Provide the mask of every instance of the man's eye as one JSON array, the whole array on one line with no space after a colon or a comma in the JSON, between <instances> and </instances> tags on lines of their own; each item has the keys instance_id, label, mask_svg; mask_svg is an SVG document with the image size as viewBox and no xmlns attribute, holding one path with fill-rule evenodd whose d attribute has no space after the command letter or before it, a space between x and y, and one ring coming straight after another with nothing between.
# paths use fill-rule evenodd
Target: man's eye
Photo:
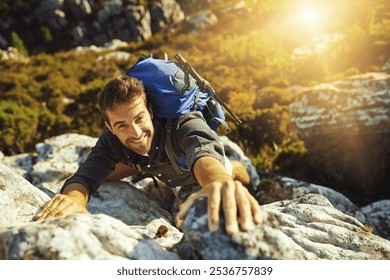
<instances>
[{"instance_id":1,"label":"man's eye","mask_svg":"<svg viewBox=\"0 0 390 280\"><path fill-rule=\"evenodd\" d=\"M136 119L136 123L137 121L138 123L143 121L144 120L144 116L140 116Z\"/></svg>"}]
</instances>

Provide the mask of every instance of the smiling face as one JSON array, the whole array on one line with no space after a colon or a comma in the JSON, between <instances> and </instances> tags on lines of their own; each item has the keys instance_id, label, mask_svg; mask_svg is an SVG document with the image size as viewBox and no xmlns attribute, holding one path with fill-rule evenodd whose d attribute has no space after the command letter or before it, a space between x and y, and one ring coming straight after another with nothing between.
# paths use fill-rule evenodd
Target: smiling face
<instances>
[{"instance_id":1,"label":"smiling face","mask_svg":"<svg viewBox=\"0 0 390 280\"><path fill-rule=\"evenodd\" d=\"M153 116L151 106L148 106L147 97L142 82L134 78L122 75L110 80L99 94L98 100L101 111L107 127L113 134L117 136L121 143L127 148L138 154L144 154L149 152L154 134L154 129L152 121Z\"/></svg>"},{"instance_id":2,"label":"smiling face","mask_svg":"<svg viewBox=\"0 0 390 280\"><path fill-rule=\"evenodd\" d=\"M142 98L138 98L134 100L126 103L116 105L110 110L105 111L108 121L106 125L111 132L116 135L122 144L127 148L138 154L144 154L149 152L154 134L154 129L152 121L152 113L150 108L148 109L146 104Z\"/></svg>"}]
</instances>

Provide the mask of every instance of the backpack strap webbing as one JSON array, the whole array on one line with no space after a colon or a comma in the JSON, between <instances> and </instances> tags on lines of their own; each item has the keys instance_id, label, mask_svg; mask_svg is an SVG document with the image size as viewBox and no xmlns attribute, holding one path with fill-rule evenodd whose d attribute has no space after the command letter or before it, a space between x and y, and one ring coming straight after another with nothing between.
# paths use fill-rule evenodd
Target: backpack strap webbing
<instances>
[{"instance_id":1,"label":"backpack strap webbing","mask_svg":"<svg viewBox=\"0 0 390 280\"><path fill-rule=\"evenodd\" d=\"M167 119L167 121L165 123L165 130L166 138L165 136L164 142L165 150L170 161L177 174L183 174L183 172L179 166L178 165L176 161L175 155L173 150L172 139L172 119Z\"/></svg>"}]
</instances>

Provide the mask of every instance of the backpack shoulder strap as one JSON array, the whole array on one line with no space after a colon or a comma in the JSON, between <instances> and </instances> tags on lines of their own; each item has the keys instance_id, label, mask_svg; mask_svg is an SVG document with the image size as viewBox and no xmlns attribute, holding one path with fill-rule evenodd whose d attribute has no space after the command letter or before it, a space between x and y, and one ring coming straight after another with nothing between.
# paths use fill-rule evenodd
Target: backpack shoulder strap
<instances>
[{"instance_id":1,"label":"backpack shoulder strap","mask_svg":"<svg viewBox=\"0 0 390 280\"><path fill-rule=\"evenodd\" d=\"M183 174L183 172L176 162L177 159L174 153L172 142L172 119L167 119L165 123L165 135L164 144L167 155L171 163L177 174Z\"/></svg>"}]
</instances>

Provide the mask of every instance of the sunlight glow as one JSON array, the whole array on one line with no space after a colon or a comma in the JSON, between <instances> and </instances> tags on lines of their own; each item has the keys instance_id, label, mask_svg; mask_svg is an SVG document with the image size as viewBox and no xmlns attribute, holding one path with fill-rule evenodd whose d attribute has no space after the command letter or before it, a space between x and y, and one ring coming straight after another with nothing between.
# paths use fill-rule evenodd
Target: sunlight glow
<instances>
[{"instance_id":1,"label":"sunlight glow","mask_svg":"<svg viewBox=\"0 0 390 280\"><path fill-rule=\"evenodd\" d=\"M322 16L322 14L320 9L312 6L304 6L301 11L299 15L298 15L301 19L303 24L311 25L310 26L310 27L314 27L318 26L321 22Z\"/></svg>"},{"instance_id":2,"label":"sunlight glow","mask_svg":"<svg viewBox=\"0 0 390 280\"><path fill-rule=\"evenodd\" d=\"M285 23L289 25L289 28L291 28L301 32L313 35L317 35L321 34L323 30L327 25L331 19L331 11L330 7L327 3L323 1L305 0L294 0L294 3L288 11L288 15L285 19Z\"/></svg>"}]
</instances>

